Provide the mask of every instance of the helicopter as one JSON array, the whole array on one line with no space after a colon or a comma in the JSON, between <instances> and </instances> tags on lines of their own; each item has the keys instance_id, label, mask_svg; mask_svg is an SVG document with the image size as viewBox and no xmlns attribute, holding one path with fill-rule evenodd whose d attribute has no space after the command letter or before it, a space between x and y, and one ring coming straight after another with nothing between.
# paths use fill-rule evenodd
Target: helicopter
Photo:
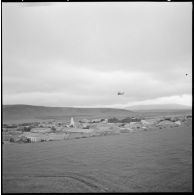
<instances>
[{"instance_id":1,"label":"helicopter","mask_svg":"<svg viewBox=\"0 0 195 195\"><path fill-rule=\"evenodd\" d=\"M187 77L191 77L191 74L187 73L184 75Z\"/></svg>"},{"instance_id":2,"label":"helicopter","mask_svg":"<svg viewBox=\"0 0 195 195\"><path fill-rule=\"evenodd\" d=\"M124 92L118 92L117 95L119 96L120 95L124 95Z\"/></svg>"}]
</instances>

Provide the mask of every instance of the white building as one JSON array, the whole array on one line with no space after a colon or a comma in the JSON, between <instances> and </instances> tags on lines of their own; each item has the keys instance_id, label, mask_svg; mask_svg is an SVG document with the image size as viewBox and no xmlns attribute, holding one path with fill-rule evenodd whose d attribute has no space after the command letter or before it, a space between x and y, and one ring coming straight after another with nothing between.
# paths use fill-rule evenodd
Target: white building
<instances>
[{"instance_id":1,"label":"white building","mask_svg":"<svg viewBox=\"0 0 195 195\"><path fill-rule=\"evenodd\" d=\"M70 126L68 127L74 127L75 129L75 123L73 117L71 117Z\"/></svg>"}]
</instances>

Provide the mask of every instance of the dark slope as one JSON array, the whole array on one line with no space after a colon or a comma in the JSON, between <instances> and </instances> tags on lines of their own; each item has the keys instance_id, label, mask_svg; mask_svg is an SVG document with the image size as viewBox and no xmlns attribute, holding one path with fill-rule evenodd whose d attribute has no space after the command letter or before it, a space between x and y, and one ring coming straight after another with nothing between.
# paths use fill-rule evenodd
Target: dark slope
<instances>
[{"instance_id":1,"label":"dark slope","mask_svg":"<svg viewBox=\"0 0 195 195\"><path fill-rule=\"evenodd\" d=\"M63 107L49 107L41 106L21 105L3 105L3 122L14 121L20 120L21 121L25 120L46 119L59 119L68 118L72 116L75 117L79 118L84 117L88 118L95 117L109 117L116 116L120 117L133 115L132 114L133 112L128 110L122 109L102 108L83 108Z\"/></svg>"}]
</instances>

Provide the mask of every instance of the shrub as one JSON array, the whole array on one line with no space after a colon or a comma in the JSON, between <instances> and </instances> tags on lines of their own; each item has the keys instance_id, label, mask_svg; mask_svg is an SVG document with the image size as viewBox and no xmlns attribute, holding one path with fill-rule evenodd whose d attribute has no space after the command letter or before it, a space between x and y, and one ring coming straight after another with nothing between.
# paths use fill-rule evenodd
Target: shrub
<instances>
[{"instance_id":1,"label":"shrub","mask_svg":"<svg viewBox=\"0 0 195 195\"><path fill-rule=\"evenodd\" d=\"M10 142L14 142L14 138L12 136L10 139Z\"/></svg>"},{"instance_id":2,"label":"shrub","mask_svg":"<svg viewBox=\"0 0 195 195\"><path fill-rule=\"evenodd\" d=\"M52 131L56 132L56 129L53 125L51 128Z\"/></svg>"},{"instance_id":3,"label":"shrub","mask_svg":"<svg viewBox=\"0 0 195 195\"><path fill-rule=\"evenodd\" d=\"M129 117L123 119L119 122L126 123L132 122L132 119Z\"/></svg>"},{"instance_id":4,"label":"shrub","mask_svg":"<svg viewBox=\"0 0 195 195\"><path fill-rule=\"evenodd\" d=\"M120 120L114 117L115 118L112 118L108 119L108 123L116 123L120 122Z\"/></svg>"},{"instance_id":5,"label":"shrub","mask_svg":"<svg viewBox=\"0 0 195 195\"><path fill-rule=\"evenodd\" d=\"M3 124L3 127L6 128L9 126L7 124Z\"/></svg>"},{"instance_id":6,"label":"shrub","mask_svg":"<svg viewBox=\"0 0 195 195\"><path fill-rule=\"evenodd\" d=\"M30 132L31 128L32 127L27 127L29 126L25 127L24 125L23 131L26 132Z\"/></svg>"},{"instance_id":7,"label":"shrub","mask_svg":"<svg viewBox=\"0 0 195 195\"><path fill-rule=\"evenodd\" d=\"M31 123L24 123L20 124L20 126L29 126L33 124Z\"/></svg>"},{"instance_id":8,"label":"shrub","mask_svg":"<svg viewBox=\"0 0 195 195\"><path fill-rule=\"evenodd\" d=\"M7 125L7 128L17 128L17 125Z\"/></svg>"},{"instance_id":9,"label":"shrub","mask_svg":"<svg viewBox=\"0 0 195 195\"><path fill-rule=\"evenodd\" d=\"M166 116L165 115L164 120L167 120L172 121L172 118L170 117Z\"/></svg>"}]
</instances>

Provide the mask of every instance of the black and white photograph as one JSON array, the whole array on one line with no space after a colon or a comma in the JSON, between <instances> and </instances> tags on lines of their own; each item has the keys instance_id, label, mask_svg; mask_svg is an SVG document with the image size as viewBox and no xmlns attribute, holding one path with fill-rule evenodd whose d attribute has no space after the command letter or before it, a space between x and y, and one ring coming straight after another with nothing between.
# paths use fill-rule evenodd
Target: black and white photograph
<instances>
[{"instance_id":1,"label":"black and white photograph","mask_svg":"<svg viewBox=\"0 0 195 195\"><path fill-rule=\"evenodd\" d=\"M193 135L193 68L193 12L194 6L193 2L152 1L74 2L70 0L62 2L1 2L1 41L2 99L1 112L2 116L1 131L2 193L100 193L189 192L194 192Z\"/></svg>"}]
</instances>

